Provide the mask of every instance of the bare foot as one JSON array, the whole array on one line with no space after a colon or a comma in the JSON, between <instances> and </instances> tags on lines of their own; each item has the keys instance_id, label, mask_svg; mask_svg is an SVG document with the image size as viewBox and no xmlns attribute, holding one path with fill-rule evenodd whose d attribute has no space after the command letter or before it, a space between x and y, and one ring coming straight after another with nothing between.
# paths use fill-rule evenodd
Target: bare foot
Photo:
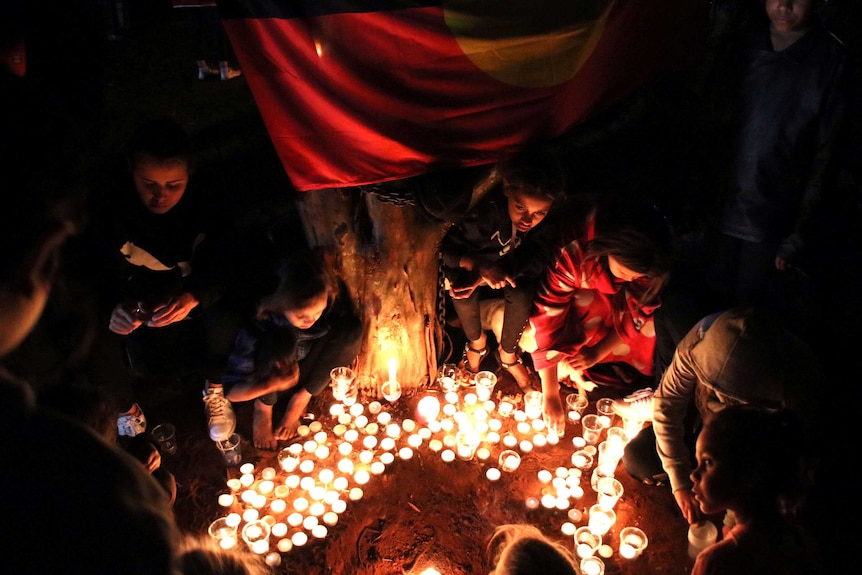
<instances>
[{"instance_id":1,"label":"bare foot","mask_svg":"<svg viewBox=\"0 0 862 575\"><path fill-rule=\"evenodd\" d=\"M294 394L289 401L284 415L279 425L275 431L275 438L282 440L288 440L296 436L301 417L305 411L312 396L307 390L300 388Z\"/></svg>"},{"instance_id":2,"label":"bare foot","mask_svg":"<svg viewBox=\"0 0 862 575\"><path fill-rule=\"evenodd\" d=\"M253 443L258 449L273 450L277 448L278 443L273 433L272 422L272 406L267 405L259 401L254 401L253 426Z\"/></svg>"}]
</instances>

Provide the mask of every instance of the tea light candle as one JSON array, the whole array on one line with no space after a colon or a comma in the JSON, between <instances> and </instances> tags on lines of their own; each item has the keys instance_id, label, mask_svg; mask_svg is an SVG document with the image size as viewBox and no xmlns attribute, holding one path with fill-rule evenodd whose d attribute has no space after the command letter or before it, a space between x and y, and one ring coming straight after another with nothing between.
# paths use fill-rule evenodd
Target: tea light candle
<instances>
[{"instance_id":1,"label":"tea light candle","mask_svg":"<svg viewBox=\"0 0 862 575\"><path fill-rule=\"evenodd\" d=\"M366 464L370 464L374 457L374 453L369 450L363 450L359 455L359 459L361 463Z\"/></svg>"},{"instance_id":2,"label":"tea light candle","mask_svg":"<svg viewBox=\"0 0 862 575\"><path fill-rule=\"evenodd\" d=\"M600 535L606 534L616 520L616 513L611 509L605 509L601 506L597 504L590 507L588 525L593 532Z\"/></svg>"},{"instance_id":3,"label":"tea light candle","mask_svg":"<svg viewBox=\"0 0 862 575\"><path fill-rule=\"evenodd\" d=\"M309 506L309 502L306 498L302 497L297 497L293 502L293 506L294 510L301 513L307 510Z\"/></svg>"},{"instance_id":4,"label":"tea light candle","mask_svg":"<svg viewBox=\"0 0 862 575\"><path fill-rule=\"evenodd\" d=\"M533 444L528 440L522 440L519 444L519 448L521 452L526 454L527 453L531 452L533 448Z\"/></svg>"},{"instance_id":5,"label":"tea light candle","mask_svg":"<svg viewBox=\"0 0 862 575\"><path fill-rule=\"evenodd\" d=\"M385 464L380 461L375 461L370 465L370 470L373 475L378 475L382 474L385 470Z\"/></svg>"},{"instance_id":6,"label":"tea light candle","mask_svg":"<svg viewBox=\"0 0 862 575\"><path fill-rule=\"evenodd\" d=\"M550 482L552 478L552 475L550 471L543 469L538 472L538 478L540 482L546 484Z\"/></svg>"},{"instance_id":7,"label":"tea light candle","mask_svg":"<svg viewBox=\"0 0 862 575\"><path fill-rule=\"evenodd\" d=\"M590 556L582 559L580 566L582 575L603 575L605 570L604 562L598 557Z\"/></svg>"},{"instance_id":8,"label":"tea light candle","mask_svg":"<svg viewBox=\"0 0 862 575\"><path fill-rule=\"evenodd\" d=\"M352 416L348 413L343 413L339 415L337 419L338 423L345 426L350 424L353 420Z\"/></svg>"},{"instance_id":9,"label":"tea light candle","mask_svg":"<svg viewBox=\"0 0 862 575\"><path fill-rule=\"evenodd\" d=\"M491 444L496 444L500 442L501 439L500 434L494 431L490 431L486 436L486 441Z\"/></svg>"},{"instance_id":10,"label":"tea light candle","mask_svg":"<svg viewBox=\"0 0 862 575\"><path fill-rule=\"evenodd\" d=\"M498 468L492 467L486 470L486 478L493 482L499 480L501 476L501 472Z\"/></svg>"},{"instance_id":11,"label":"tea light candle","mask_svg":"<svg viewBox=\"0 0 862 575\"><path fill-rule=\"evenodd\" d=\"M447 432L451 432L454 428L454 424L453 420L449 419L444 419L446 420L441 421L441 430Z\"/></svg>"},{"instance_id":12,"label":"tea light candle","mask_svg":"<svg viewBox=\"0 0 862 575\"><path fill-rule=\"evenodd\" d=\"M308 491L308 495L312 500L317 502L321 501L324 497L326 493L326 487L319 485L313 485ZM312 504L312 508L315 506Z\"/></svg>"},{"instance_id":13,"label":"tea light candle","mask_svg":"<svg viewBox=\"0 0 862 575\"><path fill-rule=\"evenodd\" d=\"M373 415L379 414L382 410L382 404L376 400L369 403L368 408L369 412Z\"/></svg>"},{"instance_id":14,"label":"tea light candle","mask_svg":"<svg viewBox=\"0 0 862 575\"><path fill-rule=\"evenodd\" d=\"M511 402L507 401L502 401L497 408L499 414L504 417L508 417L512 414L514 410L514 406Z\"/></svg>"},{"instance_id":15,"label":"tea light candle","mask_svg":"<svg viewBox=\"0 0 862 575\"><path fill-rule=\"evenodd\" d=\"M363 440L362 445L367 449L372 449L377 446L378 442L376 436L368 435Z\"/></svg>"},{"instance_id":16,"label":"tea light candle","mask_svg":"<svg viewBox=\"0 0 862 575\"><path fill-rule=\"evenodd\" d=\"M287 520L288 525L293 527L297 527L301 525L303 520L303 516L300 512L295 512L288 515Z\"/></svg>"},{"instance_id":17,"label":"tea light candle","mask_svg":"<svg viewBox=\"0 0 862 575\"><path fill-rule=\"evenodd\" d=\"M544 447L547 443L546 437L541 434L537 434L532 437L532 442L535 447Z\"/></svg>"},{"instance_id":18,"label":"tea light candle","mask_svg":"<svg viewBox=\"0 0 862 575\"><path fill-rule=\"evenodd\" d=\"M299 475L289 475L285 480L285 485L293 490L299 486L301 479Z\"/></svg>"},{"instance_id":19,"label":"tea light candle","mask_svg":"<svg viewBox=\"0 0 862 575\"><path fill-rule=\"evenodd\" d=\"M236 478L232 478L227 480L226 484L229 489L233 492L238 491L242 486L240 480Z\"/></svg>"},{"instance_id":20,"label":"tea light candle","mask_svg":"<svg viewBox=\"0 0 862 575\"><path fill-rule=\"evenodd\" d=\"M294 547L300 547L306 544L308 540L308 535L303 531L298 531L291 536L291 541Z\"/></svg>"},{"instance_id":21,"label":"tea light candle","mask_svg":"<svg viewBox=\"0 0 862 575\"><path fill-rule=\"evenodd\" d=\"M220 494L218 498L219 505L223 507L230 507L235 501L235 497L233 494L229 494L225 493L226 494Z\"/></svg>"},{"instance_id":22,"label":"tea light candle","mask_svg":"<svg viewBox=\"0 0 862 575\"><path fill-rule=\"evenodd\" d=\"M353 443L357 441L359 437L359 432L355 429L350 429L345 432L344 436L344 440L350 443Z\"/></svg>"},{"instance_id":23,"label":"tea light candle","mask_svg":"<svg viewBox=\"0 0 862 575\"><path fill-rule=\"evenodd\" d=\"M319 501L313 503L309 508L309 512L314 519L316 524L317 522L318 518L322 516L325 512L325 505Z\"/></svg>"},{"instance_id":24,"label":"tea light candle","mask_svg":"<svg viewBox=\"0 0 862 575\"><path fill-rule=\"evenodd\" d=\"M429 441L429 448L434 452L438 452L442 449L443 445L442 441L438 439L433 439Z\"/></svg>"},{"instance_id":25,"label":"tea light candle","mask_svg":"<svg viewBox=\"0 0 862 575\"><path fill-rule=\"evenodd\" d=\"M525 435L529 433L531 429L531 427L529 423L525 422L521 422L517 424L516 428L519 434Z\"/></svg>"},{"instance_id":26,"label":"tea light candle","mask_svg":"<svg viewBox=\"0 0 862 575\"><path fill-rule=\"evenodd\" d=\"M489 449L484 447L480 447L476 452L476 455L478 459L483 461L489 459L491 454L490 450Z\"/></svg>"},{"instance_id":27,"label":"tea light candle","mask_svg":"<svg viewBox=\"0 0 862 575\"><path fill-rule=\"evenodd\" d=\"M348 488L349 482L347 478L348 477L340 476L334 479L332 483L332 488L340 492ZM351 472L352 475L352 469Z\"/></svg>"},{"instance_id":28,"label":"tea light candle","mask_svg":"<svg viewBox=\"0 0 862 575\"><path fill-rule=\"evenodd\" d=\"M278 514L284 512L286 509L286 502L281 499L275 499L270 505L270 510L274 513Z\"/></svg>"},{"instance_id":29,"label":"tea light candle","mask_svg":"<svg viewBox=\"0 0 862 575\"><path fill-rule=\"evenodd\" d=\"M538 508L540 504L540 500L535 497L528 497L525 501L525 503L526 507L530 510L534 510Z\"/></svg>"},{"instance_id":30,"label":"tea light candle","mask_svg":"<svg viewBox=\"0 0 862 575\"><path fill-rule=\"evenodd\" d=\"M445 416L450 417L454 417L458 413L457 408L454 404L448 403L442 407L442 411Z\"/></svg>"},{"instance_id":31,"label":"tea light candle","mask_svg":"<svg viewBox=\"0 0 862 575\"><path fill-rule=\"evenodd\" d=\"M404 447L399 450L399 457L403 460L408 460L412 458L414 454L413 449L409 447Z\"/></svg>"},{"instance_id":32,"label":"tea light candle","mask_svg":"<svg viewBox=\"0 0 862 575\"><path fill-rule=\"evenodd\" d=\"M364 405L360 403L355 404L350 406L349 412L353 417L357 418L364 413Z\"/></svg>"},{"instance_id":33,"label":"tea light candle","mask_svg":"<svg viewBox=\"0 0 862 575\"><path fill-rule=\"evenodd\" d=\"M392 417L390 413L386 411L382 411L377 414L377 420L380 425L386 425L390 422Z\"/></svg>"},{"instance_id":34,"label":"tea light candle","mask_svg":"<svg viewBox=\"0 0 862 575\"><path fill-rule=\"evenodd\" d=\"M351 501L358 501L363 497L364 493L362 489L358 487L355 487L350 489L348 496Z\"/></svg>"},{"instance_id":35,"label":"tea light candle","mask_svg":"<svg viewBox=\"0 0 862 575\"><path fill-rule=\"evenodd\" d=\"M444 398L448 404L456 404L459 402L460 398L457 392L453 391L450 391L445 394Z\"/></svg>"},{"instance_id":36,"label":"tea light candle","mask_svg":"<svg viewBox=\"0 0 862 575\"><path fill-rule=\"evenodd\" d=\"M277 542L276 546L279 551L283 553L288 553L293 549L293 545L292 541L288 538L284 538Z\"/></svg>"},{"instance_id":37,"label":"tea light candle","mask_svg":"<svg viewBox=\"0 0 862 575\"><path fill-rule=\"evenodd\" d=\"M265 481L261 481L258 485L258 490L261 494L266 495L270 493L274 490L274 484L270 479Z\"/></svg>"},{"instance_id":38,"label":"tea light candle","mask_svg":"<svg viewBox=\"0 0 862 575\"><path fill-rule=\"evenodd\" d=\"M259 518L260 514L258 509L250 508L244 511L242 515L242 519L246 522L250 522L255 521Z\"/></svg>"},{"instance_id":39,"label":"tea light candle","mask_svg":"<svg viewBox=\"0 0 862 575\"><path fill-rule=\"evenodd\" d=\"M391 452L386 452L381 454L380 453L379 461L385 465L389 465L393 462L395 457L393 453Z\"/></svg>"},{"instance_id":40,"label":"tea light candle","mask_svg":"<svg viewBox=\"0 0 862 575\"><path fill-rule=\"evenodd\" d=\"M307 437L310 433L310 428L306 425L299 425L296 431L298 436L301 437Z\"/></svg>"},{"instance_id":41,"label":"tea light candle","mask_svg":"<svg viewBox=\"0 0 862 575\"><path fill-rule=\"evenodd\" d=\"M426 441L430 439L432 436L432 432L429 428L425 427L423 427L418 430L417 434L420 438L420 440Z\"/></svg>"},{"instance_id":42,"label":"tea light candle","mask_svg":"<svg viewBox=\"0 0 862 575\"><path fill-rule=\"evenodd\" d=\"M359 429L363 429L367 426L369 422L368 418L364 415L359 415L354 421L354 425Z\"/></svg>"},{"instance_id":43,"label":"tea light candle","mask_svg":"<svg viewBox=\"0 0 862 575\"><path fill-rule=\"evenodd\" d=\"M399 438L401 431L401 427L396 423L390 423L386 428L386 432L387 436L394 438Z\"/></svg>"},{"instance_id":44,"label":"tea light candle","mask_svg":"<svg viewBox=\"0 0 862 575\"><path fill-rule=\"evenodd\" d=\"M313 453L316 449L318 445L317 442L312 439L309 440L303 443L303 450L308 453Z\"/></svg>"},{"instance_id":45,"label":"tea light candle","mask_svg":"<svg viewBox=\"0 0 862 575\"><path fill-rule=\"evenodd\" d=\"M507 433L503 438L503 442L504 446L511 448L516 446L518 442L517 438L513 435Z\"/></svg>"},{"instance_id":46,"label":"tea light candle","mask_svg":"<svg viewBox=\"0 0 862 575\"><path fill-rule=\"evenodd\" d=\"M299 468L301 472L307 474L312 472L315 466L315 462L309 459L305 459L300 463Z\"/></svg>"},{"instance_id":47,"label":"tea light candle","mask_svg":"<svg viewBox=\"0 0 862 575\"><path fill-rule=\"evenodd\" d=\"M343 456L347 456L353 451L353 447L351 443L347 442L342 442L344 443L339 444L338 449L339 453Z\"/></svg>"},{"instance_id":48,"label":"tea light candle","mask_svg":"<svg viewBox=\"0 0 862 575\"><path fill-rule=\"evenodd\" d=\"M417 405L417 417L425 423L436 419L440 411L441 406L439 400L433 396L429 395L422 398Z\"/></svg>"},{"instance_id":49,"label":"tea light candle","mask_svg":"<svg viewBox=\"0 0 862 575\"><path fill-rule=\"evenodd\" d=\"M417 426L416 422L412 419L403 419L401 426L404 431L408 433L411 433L415 431Z\"/></svg>"},{"instance_id":50,"label":"tea light candle","mask_svg":"<svg viewBox=\"0 0 862 575\"><path fill-rule=\"evenodd\" d=\"M390 437L385 437L380 440L379 444L380 448L386 451L391 451L397 445L394 439Z\"/></svg>"},{"instance_id":51,"label":"tea light candle","mask_svg":"<svg viewBox=\"0 0 862 575\"><path fill-rule=\"evenodd\" d=\"M455 453L452 449L446 449L441 452L441 459L445 462L450 462L454 461L455 457Z\"/></svg>"},{"instance_id":52,"label":"tea light candle","mask_svg":"<svg viewBox=\"0 0 862 575\"><path fill-rule=\"evenodd\" d=\"M577 437L573 437L572 442L575 449L582 449L586 446L586 442L584 438L581 436L575 436Z\"/></svg>"},{"instance_id":53,"label":"tea light candle","mask_svg":"<svg viewBox=\"0 0 862 575\"><path fill-rule=\"evenodd\" d=\"M253 473L244 473L240 478L240 482L242 486L247 487L251 486L254 482L255 479Z\"/></svg>"},{"instance_id":54,"label":"tea light candle","mask_svg":"<svg viewBox=\"0 0 862 575\"><path fill-rule=\"evenodd\" d=\"M330 526L334 526L338 521L338 515L335 511L330 511L323 514L323 521L326 525Z\"/></svg>"},{"instance_id":55,"label":"tea light candle","mask_svg":"<svg viewBox=\"0 0 862 575\"><path fill-rule=\"evenodd\" d=\"M363 469L359 469L354 474L354 480L358 485L362 485L367 484L370 479L370 475L368 471Z\"/></svg>"},{"instance_id":56,"label":"tea light candle","mask_svg":"<svg viewBox=\"0 0 862 575\"><path fill-rule=\"evenodd\" d=\"M301 444L297 443L293 443L287 447L289 453L293 455L298 456L301 454L303 449Z\"/></svg>"},{"instance_id":57,"label":"tea light candle","mask_svg":"<svg viewBox=\"0 0 862 575\"><path fill-rule=\"evenodd\" d=\"M247 474L251 474L253 473L255 469L254 464L250 463L245 463L240 466L240 473L244 475Z\"/></svg>"}]
</instances>

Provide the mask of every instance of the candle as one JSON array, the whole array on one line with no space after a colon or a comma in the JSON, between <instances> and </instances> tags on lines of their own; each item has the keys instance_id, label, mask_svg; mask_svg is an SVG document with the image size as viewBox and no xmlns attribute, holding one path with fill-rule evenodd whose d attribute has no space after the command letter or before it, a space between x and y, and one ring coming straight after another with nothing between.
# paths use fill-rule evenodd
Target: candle
<instances>
[{"instance_id":1,"label":"candle","mask_svg":"<svg viewBox=\"0 0 862 575\"><path fill-rule=\"evenodd\" d=\"M372 435L367 435L363 440L363 446L367 449L372 449L377 446L378 441L376 437Z\"/></svg>"},{"instance_id":2,"label":"candle","mask_svg":"<svg viewBox=\"0 0 862 575\"><path fill-rule=\"evenodd\" d=\"M288 525L295 527L302 525L303 516L300 512L295 512L288 515L287 520Z\"/></svg>"},{"instance_id":3,"label":"candle","mask_svg":"<svg viewBox=\"0 0 862 575\"><path fill-rule=\"evenodd\" d=\"M235 500L235 496L232 494L228 494L227 493L219 495L218 500L219 504L223 507L229 507L233 504Z\"/></svg>"},{"instance_id":4,"label":"candle","mask_svg":"<svg viewBox=\"0 0 862 575\"><path fill-rule=\"evenodd\" d=\"M333 489L340 491L347 489L349 482L347 478L348 477L340 476L334 479L332 483ZM348 474L352 474L352 467L350 473Z\"/></svg>"},{"instance_id":5,"label":"candle","mask_svg":"<svg viewBox=\"0 0 862 575\"><path fill-rule=\"evenodd\" d=\"M541 483L548 483L552 480L552 475L550 471L543 469L538 472L538 478Z\"/></svg>"},{"instance_id":6,"label":"candle","mask_svg":"<svg viewBox=\"0 0 862 575\"><path fill-rule=\"evenodd\" d=\"M275 499L270 505L270 510L274 513L283 513L286 509L286 502L281 499Z\"/></svg>"},{"instance_id":7,"label":"candle","mask_svg":"<svg viewBox=\"0 0 862 575\"><path fill-rule=\"evenodd\" d=\"M371 464L370 468L372 475L378 475L382 474L385 470L385 466L383 462L380 461L376 461Z\"/></svg>"},{"instance_id":8,"label":"candle","mask_svg":"<svg viewBox=\"0 0 862 575\"><path fill-rule=\"evenodd\" d=\"M373 415L376 415L380 413L382 409L382 404L376 400L369 403L368 408L369 412Z\"/></svg>"},{"instance_id":9,"label":"candle","mask_svg":"<svg viewBox=\"0 0 862 575\"><path fill-rule=\"evenodd\" d=\"M363 469L359 469L354 474L354 481L359 485L363 485L367 483L370 479L370 475L368 471Z\"/></svg>"},{"instance_id":10,"label":"candle","mask_svg":"<svg viewBox=\"0 0 862 575\"><path fill-rule=\"evenodd\" d=\"M450 462L454 461L455 457L455 454L453 450L449 449L446 449L441 452L441 459L445 462Z\"/></svg>"},{"instance_id":11,"label":"candle","mask_svg":"<svg viewBox=\"0 0 862 575\"><path fill-rule=\"evenodd\" d=\"M364 494L362 489L358 487L355 487L349 490L349 496L350 500L354 501L358 501L362 498Z\"/></svg>"},{"instance_id":12,"label":"candle","mask_svg":"<svg viewBox=\"0 0 862 575\"><path fill-rule=\"evenodd\" d=\"M277 549L283 553L287 553L291 551L293 547L293 544L291 540L287 538L277 541Z\"/></svg>"},{"instance_id":13,"label":"candle","mask_svg":"<svg viewBox=\"0 0 862 575\"><path fill-rule=\"evenodd\" d=\"M253 463L246 463L240 466L240 473L243 474L251 474L253 473L255 468Z\"/></svg>"},{"instance_id":14,"label":"candle","mask_svg":"<svg viewBox=\"0 0 862 575\"><path fill-rule=\"evenodd\" d=\"M326 525L333 526L337 523L338 519L338 514L332 511L328 511L323 516L323 520Z\"/></svg>"},{"instance_id":15,"label":"candle","mask_svg":"<svg viewBox=\"0 0 862 575\"><path fill-rule=\"evenodd\" d=\"M339 514L346 512L347 505L346 501L340 499L333 502L331 506L333 512Z\"/></svg>"},{"instance_id":16,"label":"candle","mask_svg":"<svg viewBox=\"0 0 862 575\"><path fill-rule=\"evenodd\" d=\"M404 447L399 450L399 457L403 460L408 460L412 458L414 453L412 448L408 447Z\"/></svg>"},{"instance_id":17,"label":"candle","mask_svg":"<svg viewBox=\"0 0 862 575\"><path fill-rule=\"evenodd\" d=\"M646 534L640 529L636 527L625 527L620 533L620 542L619 551L621 556L627 559L633 559L639 556L648 544L648 540Z\"/></svg>"},{"instance_id":18,"label":"candle","mask_svg":"<svg viewBox=\"0 0 862 575\"><path fill-rule=\"evenodd\" d=\"M486 478L491 481L496 481L500 479L501 475L501 471L497 468L491 467L486 472Z\"/></svg>"},{"instance_id":19,"label":"candle","mask_svg":"<svg viewBox=\"0 0 862 575\"><path fill-rule=\"evenodd\" d=\"M520 455L516 452L512 450L505 450L500 453L499 464L502 470L508 472L513 472L520 466Z\"/></svg>"},{"instance_id":20,"label":"candle","mask_svg":"<svg viewBox=\"0 0 862 575\"><path fill-rule=\"evenodd\" d=\"M408 418L403 420L401 424L402 429L407 433L411 433L415 430L417 426L414 420Z\"/></svg>"},{"instance_id":21,"label":"candle","mask_svg":"<svg viewBox=\"0 0 862 575\"><path fill-rule=\"evenodd\" d=\"M538 499L534 497L529 497L525 500L525 504L528 509L533 510L537 509L539 507L540 503Z\"/></svg>"},{"instance_id":22,"label":"candle","mask_svg":"<svg viewBox=\"0 0 862 575\"><path fill-rule=\"evenodd\" d=\"M398 364L397 359L391 357L388 361L389 382L397 382L397 370Z\"/></svg>"},{"instance_id":23,"label":"candle","mask_svg":"<svg viewBox=\"0 0 862 575\"><path fill-rule=\"evenodd\" d=\"M580 566L582 575L604 575L605 567L603 561L599 558L594 556L590 556L582 559Z\"/></svg>"},{"instance_id":24,"label":"candle","mask_svg":"<svg viewBox=\"0 0 862 575\"><path fill-rule=\"evenodd\" d=\"M291 541L294 546L298 547L302 546L306 544L308 540L307 534L303 531L298 531L291 536Z\"/></svg>"},{"instance_id":25,"label":"candle","mask_svg":"<svg viewBox=\"0 0 862 575\"><path fill-rule=\"evenodd\" d=\"M440 402L436 397L429 395L422 398L417 405L417 418L421 420L427 424L427 423L436 419L440 411Z\"/></svg>"},{"instance_id":26,"label":"candle","mask_svg":"<svg viewBox=\"0 0 862 575\"><path fill-rule=\"evenodd\" d=\"M616 520L616 513L611 509L605 509L597 504L590 507L588 525L593 532L600 535L606 534Z\"/></svg>"},{"instance_id":27,"label":"candle","mask_svg":"<svg viewBox=\"0 0 862 575\"><path fill-rule=\"evenodd\" d=\"M268 566L273 567L278 567L281 563L281 556L277 553L268 553L265 558L265 562Z\"/></svg>"}]
</instances>

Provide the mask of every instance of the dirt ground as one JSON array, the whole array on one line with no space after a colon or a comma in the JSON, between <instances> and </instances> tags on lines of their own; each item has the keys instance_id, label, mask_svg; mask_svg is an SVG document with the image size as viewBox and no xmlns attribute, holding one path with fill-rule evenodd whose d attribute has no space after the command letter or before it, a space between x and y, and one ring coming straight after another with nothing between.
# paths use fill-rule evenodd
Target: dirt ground
<instances>
[{"instance_id":1,"label":"dirt ground","mask_svg":"<svg viewBox=\"0 0 862 575\"><path fill-rule=\"evenodd\" d=\"M519 469L493 482L486 479L486 469L497 466L501 444L489 445L490 458L447 462L424 441L407 461L397 457L398 450L407 445L405 431L396 441L394 462L380 475L372 475L360 500L351 501L346 491L340 496L348 505L322 540L310 534L308 543L281 554L282 563L276 573L314 575L336 573L363 575L418 574L431 566L448 575L488 573L491 567L484 548L494 527L508 523L529 523L569 546L573 538L563 534L563 524L587 525L587 511L596 499L587 475L581 479L584 497L572 500L572 508L584 513L582 520L570 521L566 510L544 508L529 509L525 502L531 497L540 498L546 485L538 479L539 469L554 472L560 466L572 468L573 437L581 434L580 424L569 422L565 436L557 445L538 447L523 455ZM198 389L188 389L171 398L155 400L145 407L151 426L166 420L177 425L179 449L175 455L166 457L164 465L176 475L179 490L174 512L182 531L204 532L211 521L232 511L240 513L249 506L236 503L228 510L218 504L218 495L229 492L225 480L240 477L239 467L226 467L219 452L208 436ZM689 574L693 562L688 558L687 528L668 489L643 485L628 476L620 464L615 474L626 490L616 506L617 520L604 540L614 552L605 562L607 574ZM254 463L256 480L268 465L278 469L277 452L256 450L251 443L251 404L236 405L244 462ZM328 409L334 402L328 390L313 400L310 409L329 436L330 457L319 461L314 474L324 465L334 470L339 458L333 429L337 422ZM618 553L620 529L630 525L640 527L650 540L646 551L634 561L622 558ZM435 395L445 403L442 393L435 388L419 389L391 404L381 400L395 422L415 418L416 403L426 395ZM517 402L520 396L513 381L503 378L495 390L495 401L506 395ZM501 434L514 429L514 419L502 418ZM601 387L593 395L586 413L595 412L595 400L604 395ZM374 398L364 398L365 414L375 420L366 407ZM280 470L275 483L283 483L287 474ZM286 521L287 512L273 515L277 521ZM444 432L439 431L429 437L442 439ZM376 435L381 439L386 436L382 428ZM302 458L316 460L313 455L303 454ZM278 537L270 538L274 550ZM291 504L295 491L285 499ZM297 530L291 527L288 538Z\"/></svg>"}]
</instances>

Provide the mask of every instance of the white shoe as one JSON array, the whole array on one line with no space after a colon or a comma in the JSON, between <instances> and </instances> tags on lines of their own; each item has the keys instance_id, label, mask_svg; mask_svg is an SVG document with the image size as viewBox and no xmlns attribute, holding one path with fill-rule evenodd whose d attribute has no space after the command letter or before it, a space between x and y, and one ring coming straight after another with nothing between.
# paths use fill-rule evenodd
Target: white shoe
<instances>
[{"instance_id":1,"label":"white shoe","mask_svg":"<svg viewBox=\"0 0 862 575\"><path fill-rule=\"evenodd\" d=\"M120 436L133 437L145 431L147 426L147 420L140 406L135 402L129 411L119 416L117 420L118 433Z\"/></svg>"},{"instance_id":2,"label":"white shoe","mask_svg":"<svg viewBox=\"0 0 862 575\"><path fill-rule=\"evenodd\" d=\"M625 419L645 421L651 421L653 418L653 403L654 390L647 388L643 388L622 399L614 400L612 406L614 412L621 417Z\"/></svg>"},{"instance_id":3,"label":"white shoe","mask_svg":"<svg viewBox=\"0 0 862 575\"><path fill-rule=\"evenodd\" d=\"M222 386L211 386L208 382L203 392L203 397L208 423L209 435L212 440L217 442L226 440L234 433L236 425L236 417L230 401L225 396Z\"/></svg>"}]
</instances>

